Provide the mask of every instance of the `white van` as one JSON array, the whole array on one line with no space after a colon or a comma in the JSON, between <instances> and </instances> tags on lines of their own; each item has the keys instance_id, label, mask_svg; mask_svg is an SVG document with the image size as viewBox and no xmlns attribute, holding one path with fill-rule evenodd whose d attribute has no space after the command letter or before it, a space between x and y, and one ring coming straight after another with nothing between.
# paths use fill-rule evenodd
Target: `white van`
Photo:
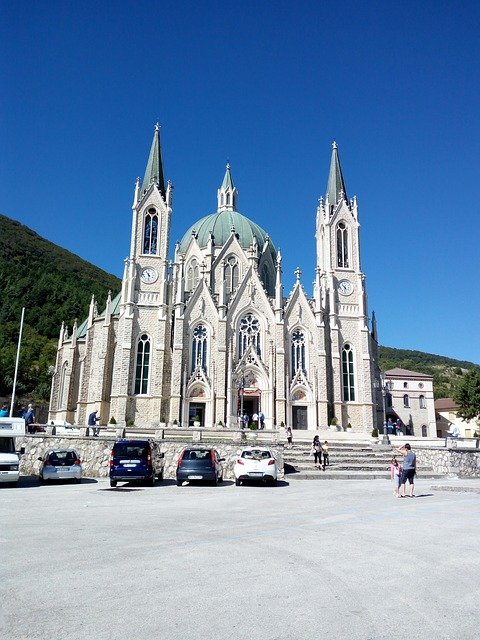
<instances>
[{"instance_id":1,"label":"white van","mask_svg":"<svg viewBox=\"0 0 480 640\"><path fill-rule=\"evenodd\" d=\"M19 452L16 451L15 438L25 436L25 422L23 418L0 418L0 483L8 483L15 484L18 482L20 474L19 469L20 455L24 453L24 448Z\"/></svg>"}]
</instances>

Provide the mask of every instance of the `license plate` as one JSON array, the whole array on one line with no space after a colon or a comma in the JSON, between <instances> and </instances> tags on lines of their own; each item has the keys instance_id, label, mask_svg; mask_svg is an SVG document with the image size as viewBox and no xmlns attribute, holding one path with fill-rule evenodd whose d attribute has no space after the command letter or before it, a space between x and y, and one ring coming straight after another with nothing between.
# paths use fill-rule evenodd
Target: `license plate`
<instances>
[{"instance_id":1,"label":"license plate","mask_svg":"<svg viewBox=\"0 0 480 640\"><path fill-rule=\"evenodd\" d=\"M262 472L251 472L250 471L249 476L258 477L264 476Z\"/></svg>"},{"instance_id":2,"label":"license plate","mask_svg":"<svg viewBox=\"0 0 480 640\"><path fill-rule=\"evenodd\" d=\"M126 468L133 468L137 465L133 464L123 464L123 467Z\"/></svg>"},{"instance_id":3,"label":"license plate","mask_svg":"<svg viewBox=\"0 0 480 640\"><path fill-rule=\"evenodd\" d=\"M189 475L188 478L190 480L202 480L203 478L203 476L199 475Z\"/></svg>"}]
</instances>

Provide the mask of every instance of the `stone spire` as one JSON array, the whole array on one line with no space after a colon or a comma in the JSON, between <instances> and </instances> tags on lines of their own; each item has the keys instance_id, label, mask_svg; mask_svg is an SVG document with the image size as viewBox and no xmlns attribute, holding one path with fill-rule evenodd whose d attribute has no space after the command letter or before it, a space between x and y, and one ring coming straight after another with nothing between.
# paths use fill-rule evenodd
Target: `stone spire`
<instances>
[{"instance_id":1,"label":"stone spire","mask_svg":"<svg viewBox=\"0 0 480 640\"><path fill-rule=\"evenodd\" d=\"M326 195L330 205L335 205L342 198L348 203L347 194L344 180L340 164L337 145L335 140L332 145L332 154Z\"/></svg>"},{"instance_id":2,"label":"stone spire","mask_svg":"<svg viewBox=\"0 0 480 640\"><path fill-rule=\"evenodd\" d=\"M152 182L156 184L163 197L165 197L165 186L161 151L160 140L160 126L157 122L155 126L154 135L142 185L142 193L144 193L149 187Z\"/></svg>"},{"instance_id":3,"label":"stone spire","mask_svg":"<svg viewBox=\"0 0 480 640\"><path fill-rule=\"evenodd\" d=\"M236 208L236 200L238 192L233 182L230 169L230 164L227 162L225 175L221 187L217 190L218 206L218 211L234 211Z\"/></svg>"}]
</instances>

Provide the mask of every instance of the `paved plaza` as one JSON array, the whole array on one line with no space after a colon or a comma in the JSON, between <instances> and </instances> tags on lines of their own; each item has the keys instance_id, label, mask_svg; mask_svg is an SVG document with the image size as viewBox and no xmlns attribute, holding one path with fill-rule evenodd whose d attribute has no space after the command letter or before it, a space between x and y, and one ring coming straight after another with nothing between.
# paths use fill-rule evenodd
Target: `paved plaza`
<instances>
[{"instance_id":1,"label":"paved plaza","mask_svg":"<svg viewBox=\"0 0 480 640\"><path fill-rule=\"evenodd\" d=\"M363 640L470 639L479 638L478 614L480 501L480 481L454 480L418 480L416 498L394 499L389 481L285 481L276 487L223 485L218 487L192 486L176 487L170 480L151 488L127 486L110 490L107 479L86 480L80 485L67 484L40 486L33 480L22 477L19 488L0 488L1 609L0 636L3 640L43 639L96 640L130 639L195 640L294 640L320 638Z\"/></svg>"}]
</instances>

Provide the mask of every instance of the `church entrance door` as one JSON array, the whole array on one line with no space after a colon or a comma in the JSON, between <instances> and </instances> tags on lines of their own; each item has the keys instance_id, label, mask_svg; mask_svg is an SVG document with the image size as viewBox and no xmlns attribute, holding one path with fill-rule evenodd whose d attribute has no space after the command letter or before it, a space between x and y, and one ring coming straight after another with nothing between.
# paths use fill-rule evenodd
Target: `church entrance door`
<instances>
[{"instance_id":1,"label":"church entrance door","mask_svg":"<svg viewBox=\"0 0 480 640\"><path fill-rule=\"evenodd\" d=\"M307 421L307 406L292 406L292 425L293 429L301 429L305 430L308 428Z\"/></svg>"},{"instance_id":2,"label":"church entrance door","mask_svg":"<svg viewBox=\"0 0 480 640\"><path fill-rule=\"evenodd\" d=\"M198 417L201 426L205 426L205 403L190 402L189 407L189 426L193 426L196 417Z\"/></svg>"}]
</instances>

